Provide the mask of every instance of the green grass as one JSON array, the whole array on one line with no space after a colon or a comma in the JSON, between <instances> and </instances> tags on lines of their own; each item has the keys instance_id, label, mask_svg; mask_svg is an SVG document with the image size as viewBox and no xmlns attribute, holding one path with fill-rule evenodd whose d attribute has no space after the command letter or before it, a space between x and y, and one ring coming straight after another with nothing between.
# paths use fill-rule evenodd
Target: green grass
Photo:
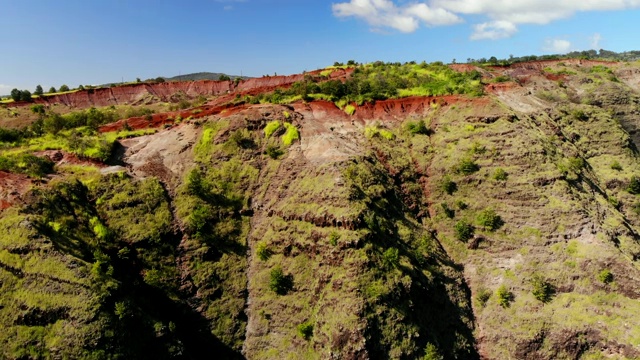
<instances>
[{"instance_id":1,"label":"green grass","mask_svg":"<svg viewBox=\"0 0 640 360\"><path fill-rule=\"evenodd\" d=\"M265 137L268 138L279 129L282 125L280 121L276 120L270 122L265 126L264 131Z\"/></svg>"},{"instance_id":2,"label":"green grass","mask_svg":"<svg viewBox=\"0 0 640 360\"><path fill-rule=\"evenodd\" d=\"M346 107L345 105L344 111L347 115L351 116L355 113L356 109L355 107L351 105L347 105Z\"/></svg>"},{"instance_id":3,"label":"green grass","mask_svg":"<svg viewBox=\"0 0 640 360\"><path fill-rule=\"evenodd\" d=\"M283 144L286 146L290 146L295 140L299 140L300 139L298 129L293 125L291 123L285 122L284 125L286 131L282 138Z\"/></svg>"},{"instance_id":4,"label":"green grass","mask_svg":"<svg viewBox=\"0 0 640 360\"><path fill-rule=\"evenodd\" d=\"M366 127L365 128L365 135L368 139L372 139L375 137L379 136L385 139L390 141L395 139L395 134L391 131L387 129L382 128L377 125L370 125Z\"/></svg>"}]
</instances>

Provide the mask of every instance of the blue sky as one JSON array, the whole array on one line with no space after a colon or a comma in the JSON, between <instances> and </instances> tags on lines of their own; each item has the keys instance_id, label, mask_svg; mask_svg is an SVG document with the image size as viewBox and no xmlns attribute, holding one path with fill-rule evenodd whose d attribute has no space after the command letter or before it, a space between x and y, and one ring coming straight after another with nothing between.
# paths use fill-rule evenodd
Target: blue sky
<instances>
[{"instance_id":1,"label":"blue sky","mask_svg":"<svg viewBox=\"0 0 640 360\"><path fill-rule=\"evenodd\" d=\"M206 71L252 76L298 73L353 59L360 62L382 61L465 61L469 58L518 56L603 48L616 51L640 49L635 39L638 33L637 21L640 17L640 0L391 0L182 0L0 0L0 31L2 35L2 54L0 58L0 94L7 94L13 88L33 90L38 83L47 90L51 86L106 83Z\"/></svg>"}]
</instances>

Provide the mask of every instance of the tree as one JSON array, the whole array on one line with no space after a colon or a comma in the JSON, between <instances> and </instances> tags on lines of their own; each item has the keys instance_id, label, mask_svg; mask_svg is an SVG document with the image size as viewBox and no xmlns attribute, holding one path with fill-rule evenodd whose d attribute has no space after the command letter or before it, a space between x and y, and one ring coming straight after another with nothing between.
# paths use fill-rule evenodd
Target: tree
<instances>
[{"instance_id":1,"label":"tree","mask_svg":"<svg viewBox=\"0 0 640 360\"><path fill-rule=\"evenodd\" d=\"M22 90L20 96L20 100L25 101L31 101L32 99L32 93L27 90Z\"/></svg>"},{"instance_id":2,"label":"tree","mask_svg":"<svg viewBox=\"0 0 640 360\"><path fill-rule=\"evenodd\" d=\"M286 295L293 287L293 280L291 275L285 275L281 267L277 266L270 271L270 277L269 288L273 291L279 295Z\"/></svg>"},{"instance_id":3,"label":"tree","mask_svg":"<svg viewBox=\"0 0 640 360\"><path fill-rule=\"evenodd\" d=\"M78 88L78 90L84 90L84 86L83 85L79 85Z\"/></svg>"},{"instance_id":4,"label":"tree","mask_svg":"<svg viewBox=\"0 0 640 360\"><path fill-rule=\"evenodd\" d=\"M16 88L15 88L11 90L11 98L15 101L20 101L21 97L21 91Z\"/></svg>"},{"instance_id":5,"label":"tree","mask_svg":"<svg viewBox=\"0 0 640 360\"><path fill-rule=\"evenodd\" d=\"M545 278L538 274L536 274L531 278L532 288L532 293L536 299L544 303L550 302L554 293L554 288Z\"/></svg>"},{"instance_id":6,"label":"tree","mask_svg":"<svg viewBox=\"0 0 640 360\"><path fill-rule=\"evenodd\" d=\"M57 92L58 91L54 88L56 87L51 87L48 92L48 93L52 94Z\"/></svg>"},{"instance_id":7,"label":"tree","mask_svg":"<svg viewBox=\"0 0 640 360\"><path fill-rule=\"evenodd\" d=\"M34 95L38 95L39 96L43 95L43 89L41 85L37 85L34 92Z\"/></svg>"},{"instance_id":8,"label":"tree","mask_svg":"<svg viewBox=\"0 0 640 360\"><path fill-rule=\"evenodd\" d=\"M485 209L478 214L476 220L479 225L490 231L494 231L504 224L500 216L496 214L496 212L492 209Z\"/></svg>"},{"instance_id":9,"label":"tree","mask_svg":"<svg viewBox=\"0 0 640 360\"><path fill-rule=\"evenodd\" d=\"M221 74L218 79L220 81L230 81L231 79L228 75L224 74Z\"/></svg>"},{"instance_id":10,"label":"tree","mask_svg":"<svg viewBox=\"0 0 640 360\"><path fill-rule=\"evenodd\" d=\"M63 84L59 89L60 92L65 92L69 91L69 87L65 84Z\"/></svg>"},{"instance_id":11,"label":"tree","mask_svg":"<svg viewBox=\"0 0 640 360\"><path fill-rule=\"evenodd\" d=\"M470 224L462 220L456 223L454 227L455 233L456 238L461 241L465 242L472 238L474 235L474 227Z\"/></svg>"}]
</instances>

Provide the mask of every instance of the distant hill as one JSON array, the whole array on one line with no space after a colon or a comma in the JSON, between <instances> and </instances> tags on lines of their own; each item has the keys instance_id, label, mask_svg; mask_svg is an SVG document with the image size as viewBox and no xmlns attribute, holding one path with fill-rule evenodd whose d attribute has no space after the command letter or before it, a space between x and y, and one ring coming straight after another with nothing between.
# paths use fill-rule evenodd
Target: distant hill
<instances>
[{"instance_id":1,"label":"distant hill","mask_svg":"<svg viewBox=\"0 0 640 360\"><path fill-rule=\"evenodd\" d=\"M245 79L250 78L245 76L229 75L223 73L199 72L198 73L194 73L182 75L171 77L162 77L167 81L183 81L206 80L219 80L221 76L229 76L232 80L238 78Z\"/></svg>"}]
</instances>

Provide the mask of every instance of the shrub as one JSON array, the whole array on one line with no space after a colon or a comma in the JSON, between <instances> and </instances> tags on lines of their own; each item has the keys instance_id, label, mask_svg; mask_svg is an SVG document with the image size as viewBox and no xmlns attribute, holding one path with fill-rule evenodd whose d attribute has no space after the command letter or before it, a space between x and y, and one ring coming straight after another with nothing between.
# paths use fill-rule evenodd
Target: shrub
<instances>
[{"instance_id":1,"label":"shrub","mask_svg":"<svg viewBox=\"0 0 640 360\"><path fill-rule=\"evenodd\" d=\"M280 156L284 154L284 151L282 150L277 146L272 145L268 145L265 151L267 155L273 159L278 159Z\"/></svg>"},{"instance_id":2,"label":"shrub","mask_svg":"<svg viewBox=\"0 0 640 360\"><path fill-rule=\"evenodd\" d=\"M480 288L482 289L479 289L476 295L476 299L481 306L484 307L492 295L492 292L488 289L484 288Z\"/></svg>"},{"instance_id":3,"label":"shrub","mask_svg":"<svg viewBox=\"0 0 640 360\"><path fill-rule=\"evenodd\" d=\"M470 224L463 220L461 220L456 223L454 227L455 233L456 238L460 241L466 242L467 241L473 237L475 228Z\"/></svg>"},{"instance_id":4,"label":"shrub","mask_svg":"<svg viewBox=\"0 0 640 360\"><path fill-rule=\"evenodd\" d=\"M623 170L623 169L621 165L618 161L614 161L611 165L611 169L614 170L619 171Z\"/></svg>"},{"instance_id":5,"label":"shrub","mask_svg":"<svg viewBox=\"0 0 640 360\"><path fill-rule=\"evenodd\" d=\"M502 220L499 215L497 215L493 209L485 209L478 214L476 220L479 226L482 226L490 231L494 231L498 229L502 224Z\"/></svg>"},{"instance_id":6,"label":"shrub","mask_svg":"<svg viewBox=\"0 0 640 360\"><path fill-rule=\"evenodd\" d=\"M540 275L536 273L532 278L531 282L532 284L532 293L536 299L544 303L551 301L554 291L553 286Z\"/></svg>"},{"instance_id":7,"label":"shrub","mask_svg":"<svg viewBox=\"0 0 640 360\"><path fill-rule=\"evenodd\" d=\"M258 258L262 261L266 261L271 257L272 253L268 248L266 243L262 241L261 241L257 243L256 250L256 254Z\"/></svg>"},{"instance_id":8,"label":"shrub","mask_svg":"<svg viewBox=\"0 0 640 360\"><path fill-rule=\"evenodd\" d=\"M513 299L513 295L507 288L504 284L497 289L496 294L497 300L499 305L505 308L509 307L511 302Z\"/></svg>"},{"instance_id":9,"label":"shrub","mask_svg":"<svg viewBox=\"0 0 640 360\"><path fill-rule=\"evenodd\" d=\"M9 172L22 173L35 178L40 178L45 176L45 175L53 172L54 163L46 157L38 157L31 154L22 153L24 154L20 154L5 156L0 156L0 170Z\"/></svg>"},{"instance_id":10,"label":"shrub","mask_svg":"<svg viewBox=\"0 0 640 360\"><path fill-rule=\"evenodd\" d=\"M588 120L588 116L584 111L580 110L576 110L572 112L572 114L573 118L580 121L584 121Z\"/></svg>"},{"instance_id":11,"label":"shrub","mask_svg":"<svg viewBox=\"0 0 640 360\"><path fill-rule=\"evenodd\" d=\"M60 85L59 91L62 92L66 92L70 90L69 87L65 84L61 86Z\"/></svg>"},{"instance_id":12,"label":"shrub","mask_svg":"<svg viewBox=\"0 0 640 360\"><path fill-rule=\"evenodd\" d=\"M512 79L508 76L504 75L500 75L492 79L493 84L494 83L498 83L507 82L511 80Z\"/></svg>"},{"instance_id":13,"label":"shrub","mask_svg":"<svg viewBox=\"0 0 640 360\"><path fill-rule=\"evenodd\" d=\"M281 125L280 121L276 120L270 122L264 127L265 138L268 138L274 133L281 127Z\"/></svg>"},{"instance_id":14,"label":"shrub","mask_svg":"<svg viewBox=\"0 0 640 360\"><path fill-rule=\"evenodd\" d=\"M384 129L379 129L379 134L384 138L388 140L393 140L395 137L395 133L394 135L391 131Z\"/></svg>"},{"instance_id":15,"label":"shrub","mask_svg":"<svg viewBox=\"0 0 640 360\"><path fill-rule=\"evenodd\" d=\"M284 145L289 146L294 142L294 141L299 139L299 134L298 130L295 126L290 123L285 122L284 125L286 129L286 131L283 137L283 141Z\"/></svg>"},{"instance_id":16,"label":"shrub","mask_svg":"<svg viewBox=\"0 0 640 360\"><path fill-rule=\"evenodd\" d=\"M598 273L597 277L599 281L605 284L609 284L610 283L614 280L614 276L613 275L610 271L609 269L604 269Z\"/></svg>"},{"instance_id":17,"label":"shrub","mask_svg":"<svg viewBox=\"0 0 640 360\"><path fill-rule=\"evenodd\" d=\"M313 334L313 325L309 322L305 322L299 325L298 326L298 334L303 338L306 340L310 340L309 339Z\"/></svg>"},{"instance_id":18,"label":"shrub","mask_svg":"<svg viewBox=\"0 0 640 360\"><path fill-rule=\"evenodd\" d=\"M340 237L340 235L336 232L332 232L329 236L329 243L333 246L337 246L338 241Z\"/></svg>"},{"instance_id":19,"label":"shrub","mask_svg":"<svg viewBox=\"0 0 640 360\"><path fill-rule=\"evenodd\" d=\"M476 141L474 142L473 142L469 150L469 153L474 154L485 154L487 150L486 146L483 145ZM471 130L474 130L473 125Z\"/></svg>"},{"instance_id":20,"label":"shrub","mask_svg":"<svg viewBox=\"0 0 640 360\"><path fill-rule=\"evenodd\" d=\"M293 280L291 275L285 275L281 267L277 266L270 271L270 277L269 288L277 294L280 295L285 295L292 289L293 285Z\"/></svg>"},{"instance_id":21,"label":"shrub","mask_svg":"<svg viewBox=\"0 0 640 360\"><path fill-rule=\"evenodd\" d=\"M456 172L457 172L464 175L469 175L478 171L479 167L472 159L468 158L463 158L459 163L456 168Z\"/></svg>"},{"instance_id":22,"label":"shrub","mask_svg":"<svg viewBox=\"0 0 640 360\"><path fill-rule=\"evenodd\" d=\"M443 211L443 212L447 218L453 218L455 215L455 211L449 207L447 203L441 203L441 207Z\"/></svg>"},{"instance_id":23,"label":"shrub","mask_svg":"<svg viewBox=\"0 0 640 360\"><path fill-rule=\"evenodd\" d=\"M450 176L445 176L442 181L440 185L441 190L448 194L448 195L452 195L456 190L457 192L457 184L451 180Z\"/></svg>"},{"instance_id":24,"label":"shrub","mask_svg":"<svg viewBox=\"0 0 640 360\"><path fill-rule=\"evenodd\" d=\"M456 200L455 204L456 206L459 210L464 210L468 208L468 206L464 201L460 200Z\"/></svg>"},{"instance_id":25,"label":"shrub","mask_svg":"<svg viewBox=\"0 0 640 360\"><path fill-rule=\"evenodd\" d=\"M431 343L427 343L427 344L425 348L425 355L420 359L423 360L444 360L444 358L440 353L435 345Z\"/></svg>"},{"instance_id":26,"label":"shrub","mask_svg":"<svg viewBox=\"0 0 640 360\"><path fill-rule=\"evenodd\" d=\"M499 169L496 169L493 175L493 178L498 181L506 181L508 177L508 176L507 172L503 169L501 168L497 168Z\"/></svg>"},{"instance_id":27,"label":"shrub","mask_svg":"<svg viewBox=\"0 0 640 360\"><path fill-rule=\"evenodd\" d=\"M416 122L408 122L406 126L407 130L412 134L418 134L427 135L429 134L429 130L426 126L424 120L420 120Z\"/></svg>"},{"instance_id":28,"label":"shrub","mask_svg":"<svg viewBox=\"0 0 640 360\"><path fill-rule=\"evenodd\" d=\"M627 191L632 194L636 195L640 194L640 180L635 176L633 176L630 181L627 187Z\"/></svg>"},{"instance_id":29,"label":"shrub","mask_svg":"<svg viewBox=\"0 0 640 360\"><path fill-rule=\"evenodd\" d=\"M31 105L30 109L33 113L42 115L43 113L44 115L45 111L44 105L41 104Z\"/></svg>"},{"instance_id":30,"label":"shrub","mask_svg":"<svg viewBox=\"0 0 640 360\"><path fill-rule=\"evenodd\" d=\"M344 107L344 112L350 116L354 114L356 110L356 108L352 105L348 105Z\"/></svg>"},{"instance_id":31,"label":"shrub","mask_svg":"<svg viewBox=\"0 0 640 360\"><path fill-rule=\"evenodd\" d=\"M49 91L47 92L51 94L58 92L57 91L55 88L56 87L50 87Z\"/></svg>"},{"instance_id":32,"label":"shrub","mask_svg":"<svg viewBox=\"0 0 640 360\"><path fill-rule=\"evenodd\" d=\"M394 267L399 265L399 250L396 248L388 248L383 254L383 260L386 266L390 267Z\"/></svg>"}]
</instances>

